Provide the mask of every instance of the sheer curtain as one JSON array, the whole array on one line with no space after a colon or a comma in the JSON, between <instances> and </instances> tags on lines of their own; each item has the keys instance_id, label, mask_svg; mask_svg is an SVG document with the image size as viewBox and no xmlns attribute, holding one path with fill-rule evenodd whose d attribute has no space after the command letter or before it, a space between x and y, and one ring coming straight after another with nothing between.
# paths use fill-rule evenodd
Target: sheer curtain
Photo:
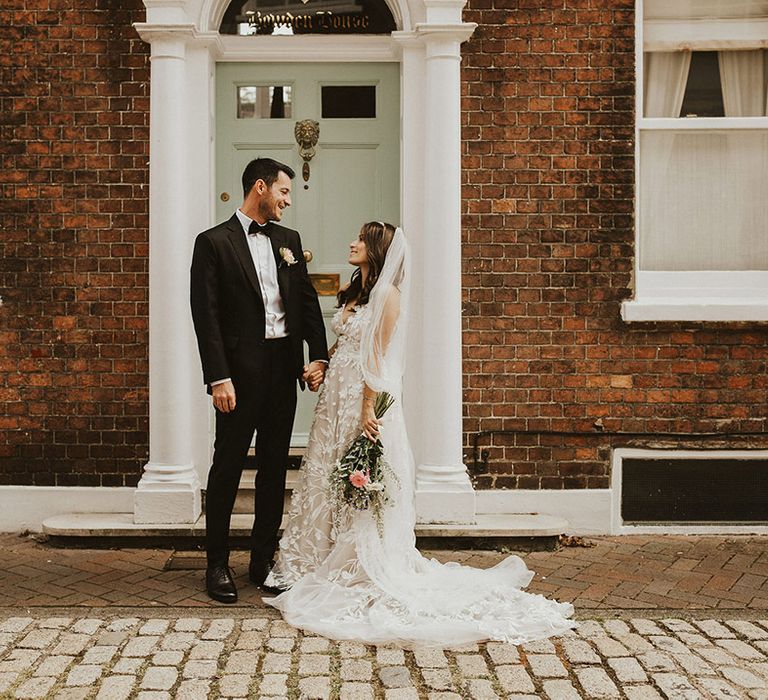
<instances>
[{"instance_id":1,"label":"sheer curtain","mask_svg":"<svg viewBox=\"0 0 768 700\"><path fill-rule=\"evenodd\" d=\"M765 79L765 62L763 50L749 50L747 51L719 51L718 56L725 113L726 117L766 116L766 102L764 93Z\"/></svg>"},{"instance_id":2,"label":"sheer curtain","mask_svg":"<svg viewBox=\"0 0 768 700\"><path fill-rule=\"evenodd\" d=\"M645 54L645 100L644 117L679 117L691 62L691 52L651 52Z\"/></svg>"}]
</instances>

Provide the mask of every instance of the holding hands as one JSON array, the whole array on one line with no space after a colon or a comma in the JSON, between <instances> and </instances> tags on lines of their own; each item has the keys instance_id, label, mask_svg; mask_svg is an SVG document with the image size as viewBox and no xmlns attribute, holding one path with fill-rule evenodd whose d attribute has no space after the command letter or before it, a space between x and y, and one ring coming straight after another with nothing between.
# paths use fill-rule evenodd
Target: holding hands
<instances>
[{"instance_id":1,"label":"holding hands","mask_svg":"<svg viewBox=\"0 0 768 700\"><path fill-rule=\"evenodd\" d=\"M316 360L307 365L304 366L304 371L301 378L306 382L310 390L314 392L318 391L319 387L323 383L327 366L326 362L318 361Z\"/></svg>"}]
</instances>

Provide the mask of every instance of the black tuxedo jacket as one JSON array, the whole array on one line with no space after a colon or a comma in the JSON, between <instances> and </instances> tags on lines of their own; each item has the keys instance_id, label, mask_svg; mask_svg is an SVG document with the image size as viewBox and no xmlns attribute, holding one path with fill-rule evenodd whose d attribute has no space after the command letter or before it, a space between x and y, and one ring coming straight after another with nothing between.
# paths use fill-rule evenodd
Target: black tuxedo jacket
<instances>
[{"instance_id":1,"label":"black tuxedo jacket","mask_svg":"<svg viewBox=\"0 0 768 700\"><path fill-rule=\"evenodd\" d=\"M203 370L204 380L210 393L210 383L228 377L232 379L237 392L256 391L263 375L263 358L265 339L265 313L262 294L246 237L237 215L198 235L195 242L191 270L191 309ZM328 360L328 353L324 325L316 292L309 279L298 232L269 221L265 230L270 237L277 264L278 285L285 309L291 349L296 374L303 390L304 384L301 379L304 363L303 340L309 344L309 360ZM297 263L289 265L280 254L280 248L289 248Z\"/></svg>"}]
</instances>

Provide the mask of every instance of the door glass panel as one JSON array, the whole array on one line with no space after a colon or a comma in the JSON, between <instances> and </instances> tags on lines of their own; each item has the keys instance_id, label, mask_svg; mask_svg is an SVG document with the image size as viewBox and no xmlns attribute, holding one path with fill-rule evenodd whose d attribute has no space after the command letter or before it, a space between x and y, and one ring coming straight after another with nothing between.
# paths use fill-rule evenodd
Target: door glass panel
<instances>
[{"instance_id":1,"label":"door glass panel","mask_svg":"<svg viewBox=\"0 0 768 700\"><path fill-rule=\"evenodd\" d=\"M237 119L262 118L267 119L284 118L292 118L292 86L237 86Z\"/></svg>"},{"instance_id":2,"label":"door glass panel","mask_svg":"<svg viewBox=\"0 0 768 700\"><path fill-rule=\"evenodd\" d=\"M309 0L305 3L300 0L232 0L224 15L219 30L223 34L248 35L343 34L389 34L397 28L391 11L384 0L350 0L341 4L336 0Z\"/></svg>"},{"instance_id":3,"label":"door glass panel","mask_svg":"<svg viewBox=\"0 0 768 700\"><path fill-rule=\"evenodd\" d=\"M376 85L340 86L333 86L327 85L321 87L322 118L376 118Z\"/></svg>"}]
</instances>

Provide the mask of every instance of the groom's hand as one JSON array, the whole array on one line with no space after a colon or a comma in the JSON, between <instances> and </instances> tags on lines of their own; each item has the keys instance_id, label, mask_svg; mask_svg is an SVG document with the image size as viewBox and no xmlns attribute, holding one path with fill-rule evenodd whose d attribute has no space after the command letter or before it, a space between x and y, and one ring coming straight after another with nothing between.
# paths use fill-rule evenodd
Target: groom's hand
<instances>
[{"instance_id":1,"label":"groom's hand","mask_svg":"<svg viewBox=\"0 0 768 700\"><path fill-rule=\"evenodd\" d=\"M234 410L236 405L236 398L234 385L230 379L221 383L212 386L212 392L213 404L216 409L223 413L228 413Z\"/></svg>"},{"instance_id":2,"label":"groom's hand","mask_svg":"<svg viewBox=\"0 0 768 700\"><path fill-rule=\"evenodd\" d=\"M327 365L323 362L319 361L312 361L309 365L305 365L302 377L307 384L310 390L314 392L318 390L320 386L323 382Z\"/></svg>"}]
</instances>

